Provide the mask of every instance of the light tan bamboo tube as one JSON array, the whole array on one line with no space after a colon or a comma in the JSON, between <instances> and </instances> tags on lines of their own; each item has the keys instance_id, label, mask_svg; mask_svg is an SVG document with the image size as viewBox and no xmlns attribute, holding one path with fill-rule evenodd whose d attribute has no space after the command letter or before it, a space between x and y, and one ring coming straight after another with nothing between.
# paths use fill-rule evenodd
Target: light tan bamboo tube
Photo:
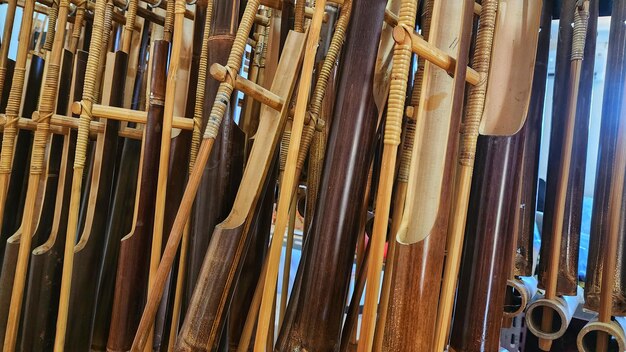
<instances>
[{"instance_id":1,"label":"light tan bamboo tube","mask_svg":"<svg viewBox=\"0 0 626 352\"><path fill-rule=\"evenodd\" d=\"M126 22L123 29L122 42L121 50L126 53L130 53L130 47L132 42L132 38L135 27L137 10L138 6L138 0L128 0L128 8L126 12Z\"/></svg>"},{"instance_id":2,"label":"light tan bamboo tube","mask_svg":"<svg viewBox=\"0 0 626 352\"><path fill-rule=\"evenodd\" d=\"M268 332L271 316L282 244L283 239L288 219L289 208L298 177L296 171L300 145L311 86L312 76L326 0L319 0L313 18L311 22L305 48L305 52L296 101L296 106L287 156L287 161L283 178L280 187L276 221L268 255L268 263L258 320L255 344L255 350L263 350L267 344Z\"/></svg>"},{"instance_id":3,"label":"light tan bamboo tube","mask_svg":"<svg viewBox=\"0 0 626 352\"><path fill-rule=\"evenodd\" d=\"M198 68L198 77L196 91L196 99L194 105L193 128L190 150L189 170L189 174L191 174L196 161L201 138L201 131L203 120L203 108L205 97L205 90L208 62L208 41L210 34L213 11L213 0L208 0L207 5L204 25L201 50ZM189 218L187 220L182 237L178 270L170 333L168 351L171 351L174 347L179 324L186 270L186 264L189 238L190 224Z\"/></svg>"},{"instance_id":4,"label":"light tan bamboo tube","mask_svg":"<svg viewBox=\"0 0 626 352\"><path fill-rule=\"evenodd\" d=\"M48 9L48 17L46 38L44 43L42 47L42 50L47 52L51 51L55 36L57 30L55 30L58 17L59 7L59 0L52 0L52 5Z\"/></svg>"},{"instance_id":5,"label":"light tan bamboo tube","mask_svg":"<svg viewBox=\"0 0 626 352\"><path fill-rule=\"evenodd\" d=\"M411 49L411 41L407 37L405 41L395 43L394 49L392 74L387 109L387 116L384 135L384 144L379 185L376 197L376 212L370 246L370 260L367 273L367 287L359 341L357 350L361 352L372 351L375 330L380 287L379 287L390 206L392 195L395 168L403 120L408 76L412 54ZM417 0L404 0L401 5L399 13L399 26L412 30L415 26L417 7Z\"/></svg>"},{"instance_id":6,"label":"light tan bamboo tube","mask_svg":"<svg viewBox=\"0 0 626 352\"><path fill-rule=\"evenodd\" d=\"M13 31L13 27L17 5L17 0L9 0L6 12L2 40L2 45L0 48L0 97L3 93L4 82L6 74L6 68L10 44ZM1 217L0 219L0 225L1 223Z\"/></svg>"},{"instance_id":7,"label":"light tan bamboo tube","mask_svg":"<svg viewBox=\"0 0 626 352\"><path fill-rule=\"evenodd\" d=\"M108 36L109 32L105 32L106 25L105 20L106 0L97 0L94 15L94 21L89 53L85 75L85 82L83 91L82 106L79 123L75 155L73 176L68 217L68 223L65 242L62 276L54 349L55 352L62 352L65 347L65 336L67 325L73 263L74 246L77 232L83 173L85 167L87 147L89 135L89 128L92 117L91 111L95 96L97 79L100 72L99 65L102 50L103 36Z\"/></svg>"},{"instance_id":8,"label":"light tan bamboo tube","mask_svg":"<svg viewBox=\"0 0 626 352\"><path fill-rule=\"evenodd\" d=\"M78 46L82 30L82 23L84 19L87 4L87 0L80 0L76 5L76 12L73 30L72 29L72 34L69 47L70 52L74 54L76 53Z\"/></svg>"},{"instance_id":9,"label":"light tan bamboo tube","mask_svg":"<svg viewBox=\"0 0 626 352\"><path fill-rule=\"evenodd\" d=\"M597 320L597 318L589 322L582 328L577 337L577 343L578 351L583 352L597 352L597 342L600 335L608 335L609 338L613 336L618 351L626 351L626 337L625 335L626 317L615 317L615 320L607 322L601 322Z\"/></svg>"},{"instance_id":10,"label":"light tan bamboo tube","mask_svg":"<svg viewBox=\"0 0 626 352\"><path fill-rule=\"evenodd\" d=\"M481 78L478 84L470 87L465 115L461 130L461 141L459 155L459 162L455 184L455 197L452 205L451 222L448 229L447 248L447 255L438 310L435 337L435 350L443 350L447 345L457 280L460 263L467 212L476 147L479 131L479 127L484 107L487 84L486 78L488 74L491 60L491 52L493 41L498 3L498 0L485 0L482 4L473 62L474 68L479 74Z\"/></svg>"},{"instance_id":11,"label":"light tan bamboo tube","mask_svg":"<svg viewBox=\"0 0 626 352\"><path fill-rule=\"evenodd\" d=\"M9 95L6 108L6 122L3 134L2 145L0 152L0 224L1 226L4 212L13 158L15 141L17 134L17 124L24 85L26 69L26 62L29 49L29 45L20 45L18 48L13 77L13 83ZM19 37L19 43L25 43L29 42L33 22L34 4L35 0L27 0L23 11Z\"/></svg>"},{"instance_id":12,"label":"light tan bamboo tube","mask_svg":"<svg viewBox=\"0 0 626 352\"><path fill-rule=\"evenodd\" d=\"M289 293L289 286L291 271L291 265L294 236L295 224L297 209L297 195L292 197L289 214L289 219L287 229L287 236L286 251L283 268L283 277L281 289L281 293L279 311L279 321L278 326L282 325L287 304L287 300Z\"/></svg>"},{"instance_id":13,"label":"light tan bamboo tube","mask_svg":"<svg viewBox=\"0 0 626 352\"><path fill-rule=\"evenodd\" d=\"M229 78L220 84L209 118L204 134L204 139L200 145L196 163L192 171L172 227L168 241L152 285L149 290L147 302L131 350L135 352L142 351L146 344L149 333L158 309L165 285L168 276L176 254L203 172L216 137L233 90L233 78ZM241 67L241 63L248 35L254 21L254 16L258 9L260 0L248 0L229 57L227 65L229 72L238 72Z\"/></svg>"},{"instance_id":14,"label":"light tan bamboo tube","mask_svg":"<svg viewBox=\"0 0 626 352\"><path fill-rule=\"evenodd\" d=\"M61 59L64 47L64 38L67 21L69 0L62 0L58 7L58 21L54 21L58 26L54 41L50 46L51 53L46 63L46 75L42 92L39 112L33 116L37 123L32 150L29 179L23 217L22 232L21 236L8 316L3 351L14 351L18 333L24 292L28 269L28 262L31 250L32 236L35 230L36 223L32 221L36 213L36 204L39 191L39 184L46 167L45 162L45 152L49 137L49 121L55 111ZM48 29L54 31L54 27ZM29 15L24 13L23 17Z\"/></svg>"}]
</instances>

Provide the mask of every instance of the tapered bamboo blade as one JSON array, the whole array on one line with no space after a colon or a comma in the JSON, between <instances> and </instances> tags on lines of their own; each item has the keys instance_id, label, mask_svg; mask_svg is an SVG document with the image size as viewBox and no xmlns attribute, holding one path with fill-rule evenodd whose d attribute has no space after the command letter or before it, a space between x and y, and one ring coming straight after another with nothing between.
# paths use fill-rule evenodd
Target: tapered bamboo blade
<instances>
[{"instance_id":1,"label":"tapered bamboo blade","mask_svg":"<svg viewBox=\"0 0 626 352\"><path fill-rule=\"evenodd\" d=\"M542 0L521 1L517 0L503 0L499 2L492 53L492 59L489 73L485 105L479 131L481 135L495 135L502 136L516 134L523 125L527 115L531 93L542 8Z\"/></svg>"}]
</instances>

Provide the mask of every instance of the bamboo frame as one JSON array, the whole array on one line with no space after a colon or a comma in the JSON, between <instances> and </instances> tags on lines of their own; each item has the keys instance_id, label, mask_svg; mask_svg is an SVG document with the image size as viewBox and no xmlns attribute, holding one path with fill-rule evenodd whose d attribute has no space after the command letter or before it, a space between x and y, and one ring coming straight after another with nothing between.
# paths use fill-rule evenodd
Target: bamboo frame
<instances>
[{"instance_id":1,"label":"bamboo frame","mask_svg":"<svg viewBox=\"0 0 626 352\"><path fill-rule=\"evenodd\" d=\"M8 55L9 48L13 31L12 29L15 17L16 10L17 4L17 0L9 0L6 14L3 33L2 38L2 45L0 48L0 98L3 93L4 82L6 74Z\"/></svg>"}]
</instances>

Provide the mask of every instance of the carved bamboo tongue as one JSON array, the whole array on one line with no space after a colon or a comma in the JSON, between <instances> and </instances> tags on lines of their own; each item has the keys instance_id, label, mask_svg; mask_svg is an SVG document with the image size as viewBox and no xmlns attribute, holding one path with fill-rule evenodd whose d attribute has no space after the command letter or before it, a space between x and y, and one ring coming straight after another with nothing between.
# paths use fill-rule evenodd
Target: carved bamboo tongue
<instances>
[{"instance_id":1,"label":"carved bamboo tongue","mask_svg":"<svg viewBox=\"0 0 626 352\"><path fill-rule=\"evenodd\" d=\"M585 0L576 8L573 38L572 42L571 69L572 75L570 79L566 122L563 149L563 155L559 169L559 184L557 188L554 225L552 236L552 246L548 257L549 261L548 273L545 294L545 298L539 298L529 305L528 310L529 321L528 326L531 331L540 337L539 346L544 351L549 351L553 340L563 335L571 319L572 308L567 308L572 305L576 306L576 300L568 297L561 300L556 300L557 282L559 267L561 237L567 196L567 190L572 152L578 93L585 43L589 13L589 1ZM554 328L554 311L560 316L558 329ZM533 313L538 307L541 312L540 324L534 319L537 315Z\"/></svg>"}]
</instances>

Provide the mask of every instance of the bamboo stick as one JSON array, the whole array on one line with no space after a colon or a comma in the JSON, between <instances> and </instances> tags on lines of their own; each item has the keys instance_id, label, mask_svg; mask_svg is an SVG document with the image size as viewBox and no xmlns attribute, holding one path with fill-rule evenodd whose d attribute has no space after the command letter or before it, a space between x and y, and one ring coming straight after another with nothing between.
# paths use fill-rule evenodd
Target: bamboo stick
<instances>
[{"instance_id":1,"label":"bamboo stick","mask_svg":"<svg viewBox=\"0 0 626 352\"><path fill-rule=\"evenodd\" d=\"M82 106L79 125L70 201L70 209L68 217L68 228L65 245L59 307L56 330L55 344L54 351L64 351L65 343L65 336L67 325L67 316L69 308L69 303L73 262L73 253L77 229L83 173L85 165L90 122L92 118L91 108L95 99L96 83L99 73L98 64L101 56L103 37L109 34L105 30L105 0L97 0L95 10L92 37L85 76L85 84L83 92Z\"/></svg>"},{"instance_id":2,"label":"bamboo stick","mask_svg":"<svg viewBox=\"0 0 626 352\"><path fill-rule=\"evenodd\" d=\"M581 6L576 9L575 18L575 24L572 45L571 71L573 75L570 78L566 123L564 127L565 133L563 144L563 155L559 168L559 182L556 199L553 238L553 245L549 254L549 263L545 294L546 299L551 300L556 298L557 282L560 255L563 220L565 212L570 165L572 152L577 103L578 91L580 80L589 12L589 1L585 0ZM553 311L544 307L541 325L542 331L550 331L553 318ZM546 339L539 339L539 348L545 351L550 350L553 341Z\"/></svg>"},{"instance_id":3,"label":"bamboo stick","mask_svg":"<svg viewBox=\"0 0 626 352\"><path fill-rule=\"evenodd\" d=\"M232 79L221 83L211 113L204 135L204 139L199 147L198 158L191 174L178 212L157 272L150 290L145 310L135 337L131 351L141 351L147 342L148 334L163 292L164 286L179 245L186 222L206 163L219 129L223 115L227 107L226 103L230 98L233 90ZM259 0L248 1L228 62L228 66L234 73L239 70L246 40L252 26L253 19L259 5Z\"/></svg>"},{"instance_id":4,"label":"bamboo stick","mask_svg":"<svg viewBox=\"0 0 626 352\"><path fill-rule=\"evenodd\" d=\"M62 0L59 5L58 12L59 16L57 34L54 42L50 47L51 51L47 66L47 72L41 98L39 113L35 116L38 124L34 139L27 193L23 218L27 220L23 225L12 293L3 350L8 351L14 351L18 332L23 298L28 270L28 263L35 223L29 220L33 218L36 210L36 202L39 191L40 180L45 173L45 154L49 138L49 119L53 115L56 103L58 82L60 71L60 65L63 51L65 30L67 21L69 0ZM32 18L32 7L30 13L25 9L23 16ZM32 6L35 2L30 2Z\"/></svg>"},{"instance_id":5,"label":"bamboo stick","mask_svg":"<svg viewBox=\"0 0 626 352\"><path fill-rule=\"evenodd\" d=\"M288 218L289 208L297 180L296 167L308 101L312 78L312 74L326 1L322 0L316 3L316 9L309 30L306 43L306 48L296 102L296 108L292 126L289 151L288 150L286 169L280 186L279 199L273 237L270 245L267 274L265 278L263 294L259 314L257 329L257 337L255 341L255 349L261 350L267 345L268 331L273 303L273 299L276 288L276 283L282 242Z\"/></svg>"},{"instance_id":6,"label":"bamboo stick","mask_svg":"<svg viewBox=\"0 0 626 352\"><path fill-rule=\"evenodd\" d=\"M443 350L447 344L454 300L454 295L459 267L468 206L478 130L481 120L483 109L485 105L486 79L481 79L479 84L471 88L468 97L467 107L462 129L461 148L459 155L459 162L455 184L455 197L452 207L452 222L448 229L447 249L448 253L446 261L438 311L434 349ZM498 3L496 0L487 0L482 3L481 12L474 56L474 67L481 77L486 77L489 71Z\"/></svg>"},{"instance_id":7,"label":"bamboo stick","mask_svg":"<svg viewBox=\"0 0 626 352\"><path fill-rule=\"evenodd\" d=\"M12 36L13 30L13 24L14 22L17 4L17 0L8 0L8 5L6 10L4 26L2 38L2 44L0 47L0 97L3 97L3 92L4 84L7 68L8 54ZM1 215L0 217L0 225L1 223Z\"/></svg>"},{"instance_id":8,"label":"bamboo stick","mask_svg":"<svg viewBox=\"0 0 626 352\"><path fill-rule=\"evenodd\" d=\"M18 47L17 55L14 69L13 80L6 108L6 119L7 123L3 132L2 145L0 152L0 224L3 224L3 215L5 211L6 200L14 153L14 149L17 133L17 120L22 100L22 96L26 71L27 58L29 49L28 45L32 27L34 7L34 0L27 0L23 11L19 37L19 42L24 43ZM8 47L9 43L3 41L3 47Z\"/></svg>"},{"instance_id":9,"label":"bamboo stick","mask_svg":"<svg viewBox=\"0 0 626 352\"><path fill-rule=\"evenodd\" d=\"M387 230L387 224L389 215L398 145L400 144L401 125L404 112L405 95L407 87L407 79L412 55L410 37L403 36L404 41L395 43L393 59L392 74L384 136L384 145L378 191L376 195L376 212L370 246L370 261L366 279L369 284L366 291L358 351L363 352L372 350L376 321L379 291L379 287L382 265L384 247ZM415 25L415 19L417 11L417 0L406 0L402 2L399 14L399 25L412 31Z\"/></svg>"}]
</instances>

